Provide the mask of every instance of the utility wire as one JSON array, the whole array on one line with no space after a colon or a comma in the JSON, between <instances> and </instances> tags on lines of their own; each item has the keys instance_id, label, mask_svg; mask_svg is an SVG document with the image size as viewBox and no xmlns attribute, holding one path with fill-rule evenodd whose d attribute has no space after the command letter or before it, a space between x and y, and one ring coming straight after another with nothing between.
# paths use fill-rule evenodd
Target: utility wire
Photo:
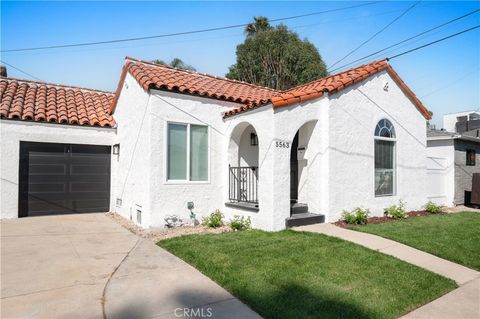
<instances>
[{"instance_id":1,"label":"utility wire","mask_svg":"<svg viewBox=\"0 0 480 319\"><path fill-rule=\"evenodd\" d=\"M384 31L393 24L406 14L422 1L423 0L420 0L415 3L409 7L403 12L389 23L370 37L355 48L349 52L343 57L332 64L329 68L330 69L351 55L362 47L373 39L378 35Z\"/></svg>"},{"instance_id":2,"label":"utility wire","mask_svg":"<svg viewBox=\"0 0 480 319\"><path fill-rule=\"evenodd\" d=\"M39 81L43 82L42 80L35 76L16 67L2 60L0 60L1 63L6 65L26 75L30 77Z\"/></svg>"},{"instance_id":3,"label":"utility wire","mask_svg":"<svg viewBox=\"0 0 480 319\"><path fill-rule=\"evenodd\" d=\"M437 40L428 43L418 47L408 50L398 54L391 57L388 57L387 60L391 60L404 55L418 50L432 45L454 37L474 30L480 27L480 25L477 25L473 27L456 33Z\"/></svg>"},{"instance_id":4,"label":"utility wire","mask_svg":"<svg viewBox=\"0 0 480 319\"><path fill-rule=\"evenodd\" d=\"M457 21L474 14L479 12L480 10L479 8L468 13L439 25L430 29L424 31L408 38L401 41L393 44L375 52L367 55L361 58L357 59L353 61L331 70L331 72L342 69L355 63L365 59L373 56L404 43L411 40L419 37L425 34L440 28Z\"/></svg>"},{"instance_id":5,"label":"utility wire","mask_svg":"<svg viewBox=\"0 0 480 319\"><path fill-rule=\"evenodd\" d=\"M193 39L188 39L158 42L143 44L129 44L104 47L88 48L90 47L69 50L57 51L62 53L68 53L87 52L103 50L113 50L127 48L149 47L175 43L184 43L189 42L222 39L242 36L245 33L233 33L228 35L204 37L197 37ZM386 11L360 16L349 17L341 19L328 20L311 24L303 25L305 24L290 26L288 28L296 31L302 28L310 28L314 26L323 25L332 23L362 19L366 17L371 17L395 13L401 10L394 10ZM18 56L26 56L52 54L52 51L40 51L36 51L19 53L15 52L7 52L3 54L15 54ZM425 7L432 4L422 6Z\"/></svg>"},{"instance_id":6,"label":"utility wire","mask_svg":"<svg viewBox=\"0 0 480 319\"><path fill-rule=\"evenodd\" d=\"M248 22L243 24L239 24L220 27L211 28L165 34L156 35L140 37L118 39L101 41L80 43L57 45L37 47L25 48L2 50L0 52L12 52L29 51L49 49L54 49L72 47L88 46L124 42L136 41L150 39L170 37L193 34L216 31L244 27L250 24ZM376 1L349 6L326 10L309 13L305 14L286 17L281 18L271 19L270 22L274 22L294 19L311 16L334 12L346 10L380 3L385 1Z\"/></svg>"}]
</instances>

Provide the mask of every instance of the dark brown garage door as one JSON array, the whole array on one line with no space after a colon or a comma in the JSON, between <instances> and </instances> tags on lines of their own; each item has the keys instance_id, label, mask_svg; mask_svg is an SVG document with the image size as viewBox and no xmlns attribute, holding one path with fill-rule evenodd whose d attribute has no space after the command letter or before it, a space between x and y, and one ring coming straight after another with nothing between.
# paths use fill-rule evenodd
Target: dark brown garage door
<instances>
[{"instance_id":1,"label":"dark brown garage door","mask_svg":"<svg viewBox=\"0 0 480 319\"><path fill-rule=\"evenodd\" d=\"M109 212L110 190L110 146L106 146L71 144L58 144L21 142L20 147L19 202L19 217L45 215L94 212Z\"/></svg>"}]
</instances>

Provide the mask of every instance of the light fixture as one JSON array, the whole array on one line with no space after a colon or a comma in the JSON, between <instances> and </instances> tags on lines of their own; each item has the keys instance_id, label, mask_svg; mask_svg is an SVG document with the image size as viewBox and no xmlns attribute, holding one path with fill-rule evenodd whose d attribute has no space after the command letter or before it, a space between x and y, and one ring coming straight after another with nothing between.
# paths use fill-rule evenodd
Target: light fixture
<instances>
[{"instance_id":1,"label":"light fixture","mask_svg":"<svg viewBox=\"0 0 480 319\"><path fill-rule=\"evenodd\" d=\"M120 149L120 144L116 144L114 145L113 146L113 154L115 155L119 155Z\"/></svg>"},{"instance_id":2,"label":"light fixture","mask_svg":"<svg viewBox=\"0 0 480 319\"><path fill-rule=\"evenodd\" d=\"M256 134L252 132L250 135L250 141L252 146L254 146L258 145L258 138Z\"/></svg>"}]
</instances>

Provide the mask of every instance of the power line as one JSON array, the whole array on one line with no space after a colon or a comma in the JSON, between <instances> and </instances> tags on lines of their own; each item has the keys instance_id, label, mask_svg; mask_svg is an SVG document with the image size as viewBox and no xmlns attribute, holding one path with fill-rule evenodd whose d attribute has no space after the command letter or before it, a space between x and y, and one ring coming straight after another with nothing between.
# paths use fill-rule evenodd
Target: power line
<instances>
[{"instance_id":1,"label":"power line","mask_svg":"<svg viewBox=\"0 0 480 319\"><path fill-rule=\"evenodd\" d=\"M439 25L430 29L424 31L408 38L396 43L386 47L373 53L367 55L361 58L357 59L353 61L331 70L331 72L338 70L351 65L357 62L373 56L404 43L411 40L421 36L425 34L440 28L457 21L474 14L479 12L480 10L479 8L468 13Z\"/></svg>"},{"instance_id":2,"label":"power line","mask_svg":"<svg viewBox=\"0 0 480 319\"><path fill-rule=\"evenodd\" d=\"M203 29L188 31L157 35L140 37L127 38L110 40L91 42L68 44L47 46L26 48L2 50L0 52L11 52L28 51L50 49L55 49L71 47L89 46L114 43L135 41L159 38L172 37L176 36L193 34L216 31L236 28L245 27L250 23L245 23L243 24L239 24L227 26ZM288 20L311 16L328 13L346 10L380 3L385 1L376 1L344 7L314 12L305 14L286 17L273 19L269 21L274 22Z\"/></svg>"},{"instance_id":3,"label":"power line","mask_svg":"<svg viewBox=\"0 0 480 319\"><path fill-rule=\"evenodd\" d=\"M42 80L35 76L16 67L2 60L0 60L0 62L20 72L30 77L39 81L40 81L44 82Z\"/></svg>"},{"instance_id":4,"label":"power line","mask_svg":"<svg viewBox=\"0 0 480 319\"><path fill-rule=\"evenodd\" d=\"M415 3L409 7L403 12L389 23L370 37L355 48L345 55L345 56L338 60L329 67L329 69L333 67L351 55L366 44L388 28L411 10L422 1L420 0Z\"/></svg>"},{"instance_id":5,"label":"power line","mask_svg":"<svg viewBox=\"0 0 480 319\"><path fill-rule=\"evenodd\" d=\"M480 27L480 25L477 25L473 27L456 33L437 40L428 43L418 47L408 50L398 54L391 57L388 57L387 60L391 60L393 59L404 55L418 50L432 45L454 37L470 31L472 31Z\"/></svg>"},{"instance_id":6,"label":"power line","mask_svg":"<svg viewBox=\"0 0 480 319\"><path fill-rule=\"evenodd\" d=\"M83 48L59 51L63 53L72 53L92 51L105 50L111 50L127 48L147 47L165 45L163 44L184 43L189 42L222 39L234 37L238 37L244 35L243 31L242 33L234 33L227 35L220 36L202 37L197 37L193 39L188 39L169 41L151 43L143 44L135 44L104 47L90 48ZM339 22L346 21L350 21L359 19L363 19L366 17L371 17L389 14L394 13L401 11L397 9L398 10L393 10L376 13L369 14L361 16L357 16L340 19L328 20L311 24L303 25L299 25L289 26L289 29L293 30L297 30L303 28L308 28L315 26ZM23 53L11 52L7 52L3 54L15 54L18 56L28 56L46 54L51 54L53 51L36 51L28 52L28 51ZM427 4L423 6L428 6L433 4Z\"/></svg>"}]
</instances>

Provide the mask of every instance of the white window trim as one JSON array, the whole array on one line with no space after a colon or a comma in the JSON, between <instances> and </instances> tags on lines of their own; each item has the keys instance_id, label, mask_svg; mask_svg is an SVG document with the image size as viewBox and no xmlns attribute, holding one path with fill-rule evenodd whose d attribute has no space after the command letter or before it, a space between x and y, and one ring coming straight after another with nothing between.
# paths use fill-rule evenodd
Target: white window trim
<instances>
[{"instance_id":1,"label":"white window trim","mask_svg":"<svg viewBox=\"0 0 480 319\"><path fill-rule=\"evenodd\" d=\"M376 136L374 134L373 149L373 154L374 152L373 161L374 166L373 173L373 188L374 196L375 198L392 197L397 196L397 139L395 138L388 138ZM394 144L393 165L393 190L392 194L387 194L379 195L375 194L376 189L375 180L376 176L375 161L375 141L377 140L387 141L395 143Z\"/></svg>"},{"instance_id":2,"label":"white window trim","mask_svg":"<svg viewBox=\"0 0 480 319\"><path fill-rule=\"evenodd\" d=\"M211 131L210 126L204 123L185 122L179 121L171 121L167 121L164 130L164 166L164 185L185 185L206 184L210 184L211 164ZM187 126L187 142L187 158L186 163L187 167L186 172L187 179L183 180L176 180L168 179L168 128L169 124L174 124ZM207 137L208 141L207 152L207 166L208 170L207 175L207 181L193 181L189 180L190 178L190 129L191 125L203 126L207 126Z\"/></svg>"}]
</instances>

